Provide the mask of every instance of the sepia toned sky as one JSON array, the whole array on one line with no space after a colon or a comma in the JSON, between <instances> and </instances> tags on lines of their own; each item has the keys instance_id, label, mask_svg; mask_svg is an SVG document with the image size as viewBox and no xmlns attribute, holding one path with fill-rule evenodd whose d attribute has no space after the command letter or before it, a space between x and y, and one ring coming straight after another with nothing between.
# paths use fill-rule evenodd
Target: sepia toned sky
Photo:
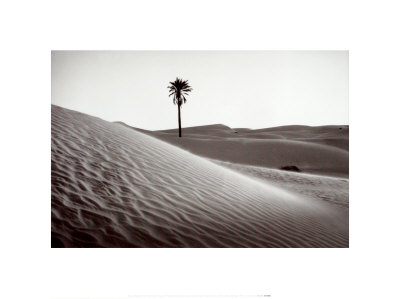
<instances>
[{"instance_id":1,"label":"sepia toned sky","mask_svg":"<svg viewBox=\"0 0 400 299\"><path fill-rule=\"evenodd\" d=\"M177 107L168 96L167 85L177 77L187 79L193 89L182 109L182 127L215 124L224 124L233 128L245 127L254 129L285 125L341 125L349 123L349 95L348 51L51 51L51 100L53 104L92 115L110 121L122 121L134 127L152 130L177 128Z\"/></svg>"}]
</instances>

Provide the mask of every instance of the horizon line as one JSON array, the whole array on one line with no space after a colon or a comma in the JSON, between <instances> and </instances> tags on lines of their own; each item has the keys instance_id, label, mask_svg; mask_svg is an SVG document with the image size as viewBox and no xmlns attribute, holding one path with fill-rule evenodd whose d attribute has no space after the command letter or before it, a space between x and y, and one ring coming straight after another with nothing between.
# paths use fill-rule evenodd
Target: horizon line
<instances>
[{"instance_id":1,"label":"horizon line","mask_svg":"<svg viewBox=\"0 0 400 299\"><path fill-rule=\"evenodd\" d=\"M345 124L325 124L317 125L295 124L285 124L273 126L267 126L258 128L244 127L234 127L221 123L213 123L211 124L197 125L185 127L182 127L182 129L186 129L203 127L218 126L223 126L227 127L232 130L237 129L259 130L264 129L270 129L274 128L294 126L307 127L314 127L337 126L349 126L349 123ZM161 129L154 129L154 130L137 127L127 123L121 120L114 120L108 122L116 123L120 123L135 129L157 132L155 131L167 131L178 130L178 127L173 128ZM99 118L105 121L109 121L98 116L76 110L51 103L51 106L56 106L65 109L88 115Z\"/></svg>"}]
</instances>

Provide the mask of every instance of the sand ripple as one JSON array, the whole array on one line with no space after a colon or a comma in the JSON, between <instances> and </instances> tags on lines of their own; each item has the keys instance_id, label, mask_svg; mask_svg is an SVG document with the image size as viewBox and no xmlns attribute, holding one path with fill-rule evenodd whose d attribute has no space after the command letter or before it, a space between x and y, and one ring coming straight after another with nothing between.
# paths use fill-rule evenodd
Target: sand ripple
<instances>
[{"instance_id":1,"label":"sand ripple","mask_svg":"<svg viewBox=\"0 0 400 299\"><path fill-rule=\"evenodd\" d=\"M110 122L52 105L52 147L51 151L52 209L52 247L348 247L348 209L335 205L311 203L298 193L281 189L266 181L262 182L219 165L152 137L115 123Z\"/></svg>"}]
</instances>

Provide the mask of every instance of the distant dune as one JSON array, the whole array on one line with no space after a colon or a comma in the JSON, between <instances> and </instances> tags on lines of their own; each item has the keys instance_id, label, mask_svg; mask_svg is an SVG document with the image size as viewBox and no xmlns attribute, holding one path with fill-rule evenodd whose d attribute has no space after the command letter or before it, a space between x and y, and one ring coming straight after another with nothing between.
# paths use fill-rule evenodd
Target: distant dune
<instances>
[{"instance_id":1,"label":"distant dune","mask_svg":"<svg viewBox=\"0 0 400 299\"><path fill-rule=\"evenodd\" d=\"M52 247L348 247L348 150L345 145L348 140L348 127L311 128L307 127L258 130L234 129L221 125L187 128L183 129L183 137L179 140L175 131L165 131L153 132L135 129L121 123L111 123L91 116L52 105L51 176L52 183L51 202L51 226ZM305 174L278 170L284 164L297 165ZM267 138L273 134L277 138Z\"/></svg>"},{"instance_id":2,"label":"distant dune","mask_svg":"<svg viewBox=\"0 0 400 299\"><path fill-rule=\"evenodd\" d=\"M184 138L177 138L177 130L155 131L142 131L148 134L174 145L178 146L200 156L228 162L279 169L284 166L295 165L304 172L333 176L338 176L348 178L349 168L349 153L348 149L349 131L348 126L323 126L319 127L297 126L288 126L257 130L243 129L232 129L223 125L211 125L211 126L184 128L183 133Z\"/></svg>"}]
</instances>

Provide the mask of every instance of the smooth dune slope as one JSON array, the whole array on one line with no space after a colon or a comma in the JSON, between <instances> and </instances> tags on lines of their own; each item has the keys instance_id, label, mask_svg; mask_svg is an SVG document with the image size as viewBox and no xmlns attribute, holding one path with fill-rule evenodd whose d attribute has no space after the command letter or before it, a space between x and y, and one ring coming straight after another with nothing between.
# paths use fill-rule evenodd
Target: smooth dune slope
<instances>
[{"instance_id":1,"label":"smooth dune slope","mask_svg":"<svg viewBox=\"0 0 400 299\"><path fill-rule=\"evenodd\" d=\"M293 172L278 170L262 167L251 166L213 160L213 162L224 166L257 179L272 184L289 191L304 195L311 200L320 200L336 204L346 209L349 207L349 180L342 178L317 175Z\"/></svg>"},{"instance_id":2,"label":"smooth dune slope","mask_svg":"<svg viewBox=\"0 0 400 299\"><path fill-rule=\"evenodd\" d=\"M51 176L52 183L51 202L52 247L348 247L348 209L336 204L319 200L311 200L306 195L282 189L273 184L255 179L214 163L162 141L120 124L107 122L100 119L52 105Z\"/></svg>"}]
</instances>

